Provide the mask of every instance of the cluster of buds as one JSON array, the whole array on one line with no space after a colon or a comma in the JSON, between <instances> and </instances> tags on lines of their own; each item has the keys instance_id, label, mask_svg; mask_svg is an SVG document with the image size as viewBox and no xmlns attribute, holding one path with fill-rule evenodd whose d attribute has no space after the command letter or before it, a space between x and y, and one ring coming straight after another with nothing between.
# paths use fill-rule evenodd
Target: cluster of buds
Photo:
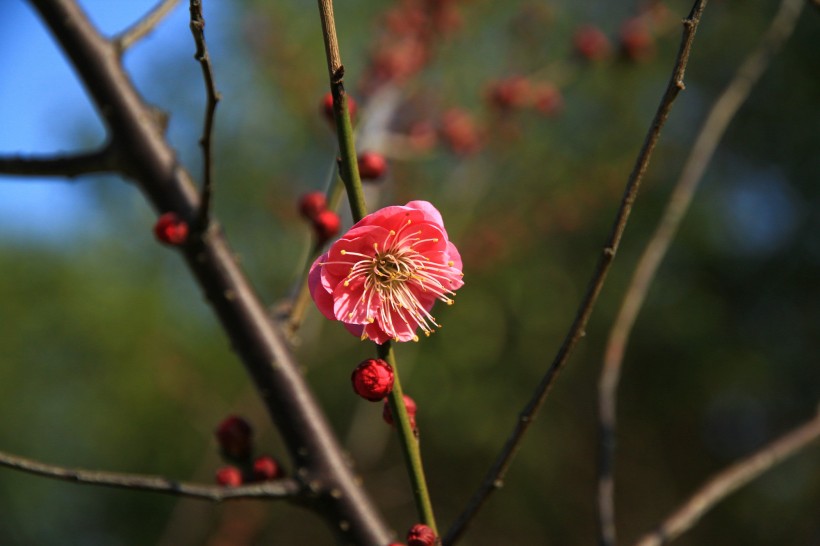
<instances>
[{"instance_id":1,"label":"cluster of buds","mask_svg":"<svg viewBox=\"0 0 820 546\"><path fill-rule=\"evenodd\" d=\"M373 93L380 87L388 83L399 84L403 83L423 69L433 56L436 41L452 33L460 27L461 19L455 0L405 0L385 14L376 42L363 78L362 90L366 93Z\"/></svg>"},{"instance_id":2,"label":"cluster of buds","mask_svg":"<svg viewBox=\"0 0 820 546\"><path fill-rule=\"evenodd\" d=\"M382 418L389 425L394 425L393 413L387 396L393 391L394 379L394 371L388 362L382 359L368 359L358 363L351 376L352 387L355 393L366 400L374 402L383 401ZM404 393L403 400L412 430L417 432L416 420L417 406L414 400Z\"/></svg>"},{"instance_id":3,"label":"cluster of buds","mask_svg":"<svg viewBox=\"0 0 820 546\"><path fill-rule=\"evenodd\" d=\"M533 109L542 114L549 116L557 115L563 107L563 98L559 89L550 82L532 82L523 76L513 76L508 78L494 81L488 87L486 95L489 105L494 109L502 113L506 113L516 110Z\"/></svg>"},{"instance_id":4,"label":"cluster of buds","mask_svg":"<svg viewBox=\"0 0 820 546\"><path fill-rule=\"evenodd\" d=\"M325 195L322 192L314 191L303 194L299 201L299 209L300 213L305 219L311 223L317 243L320 247L338 234L341 226L341 220L337 213L328 209Z\"/></svg>"},{"instance_id":5,"label":"cluster of buds","mask_svg":"<svg viewBox=\"0 0 820 546\"><path fill-rule=\"evenodd\" d=\"M216 470L215 477L217 483L224 486L235 487L248 483L272 480L282 477L283 472L278 462L272 457L267 455L253 456L253 429L247 421L239 416L231 415L222 421L214 432L219 446L221 457L231 463Z\"/></svg>"},{"instance_id":6,"label":"cluster of buds","mask_svg":"<svg viewBox=\"0 0 820 546\"><path fill-rule=\"evenodd\" d=\"M187 240L189 229L189 225L174 212L166 212L159 217L153 228L154 234L157 240L162 243L171 246L179 246L184 244Z\"/></svg>"},{"instance_id":7,"label":"cluster of buds","mask_svg":"<svg viewBox=\"0 0 820 546\"><path fill-rule=\"evenodd\" d=\"M645 11L636 16L626 20L621 26L617 39L619 54L622 59L635 62L644 61L652 57L655 50L655 40L652 32L659 30L665 23L665 13L662 8L658 8ZM573 46L577 55L588 61L599 61L610 57L613 49L610 39L598 28L592 25L585 25L578 28L573 36Z\"/></svg>"}]
</instances>

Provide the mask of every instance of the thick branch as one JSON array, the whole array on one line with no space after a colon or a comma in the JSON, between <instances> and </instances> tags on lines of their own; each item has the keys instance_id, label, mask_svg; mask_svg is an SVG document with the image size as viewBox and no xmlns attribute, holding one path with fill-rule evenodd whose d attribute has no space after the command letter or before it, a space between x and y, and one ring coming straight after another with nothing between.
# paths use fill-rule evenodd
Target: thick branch
<instances>
[{"instance_id":1,"label":"thick branch","mask_svg":"<svg viewBox=\"0 0 820 546\"><path fill-rule=\"evenodd\" d=\"M540 408L559 373L564 368L572 351L585 332L585 328L602 288L618 248L646 169L674 101L684 86L683 79L693 39L707 0L696 0L688 17L683 22L683 35L671 77L628 180L624 194L613 225L574 320L563 343L530 400L520 413L516 426L478 489L446 535L444 545L452 545L459 538L470 522L492 493L503 485L503 479L535 415Z\"/></svg>"},{"instance_id":2,"label":"thick branch","mask_svg":"<svg viewBox=\"0 0 820 546\"><path fill-rule=\"evenodd\" d=\"M661 524L657 530L644 536L637 542L635 546L658 546L670 542L689 529L707 512L716 504L734 492L820 438L820 413L810 421L784 435L750 456L725 469L707 482Z\"/></svg>"},{"instance_id":3,"label":"thick branch","mask_svg":"<svg viewBox=\"0 0 820 546\"><path fill-rule=\"evenodd\" d=\"M193 238L181 249L188 265L229 337L232 346L244 364L264 403L287 445L295 469L294 478L300 482L311 506L323 515L343 542L369 546L382 546L390 542L390 532L354 476L326 419L300 372L280 331L269 318L267 311L237 263L217 224L213 222L208 230ZM160 211L175 211L190 224L201 208L197 192L187 172L179 166L149 106L144 103L120 65L115 46L100 36L73 0L30 0L62 46L84 83L106 123L118 152L123 173L135 181L152 204Z\"/></svg>"},{"instance_id":4,"label":"thick branch","mask_svg":"<svg viewBox=\"0 0 820 546\"><path fill-rule=\"evenodd\" d=\"M300 485L292 479L285 479L243 486L234 488L176 481L164 477L67 468L48 464L9 454L0 452L0 466L14 469L40 476L53 478L86 485L94 485L148 491L214 501L244 498L293 498L300 492Z\"/></svg>"},{"instance_id":5,"label":"thick branch","mask_svg":"<svg viewBox=\"0 0 820 546\"><path fill-rule=\"evenodd\" d=\"M600 528L600 544L614 546L616 539L614 495L614 478L615 440L617 420L616 409L617 388L627 343L639 311L643 305L650 286L688 208L704 172L729 124L767 67L771 59L791 34L804 4L804 0L783 0L775 17L759 43L740 66L729 84L714 104L701 129L657 228L639 260L610 333L605 353L599 384L600 458L598 495Z\"/></svg>"},{"instance_id":6,"label":"thick branch","mask_svg":"<svg viewBox=\"0 0 820 546\"><path fill-rule=\"evenodd\" d=\"M82 175L115 171L117 167L111 147L106 147L98 151L65 155L21 156L0 157L0 175L54 176L75 178Z\"/></svg>"}]
</instances>

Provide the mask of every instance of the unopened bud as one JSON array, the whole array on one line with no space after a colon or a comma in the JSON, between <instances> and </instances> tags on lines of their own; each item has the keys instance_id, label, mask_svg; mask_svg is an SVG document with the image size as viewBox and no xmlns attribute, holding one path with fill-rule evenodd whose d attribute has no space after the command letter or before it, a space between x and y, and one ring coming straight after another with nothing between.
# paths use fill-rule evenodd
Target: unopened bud
<instances>
[{"instance_id":1,"label":"unopened bud","mask_svg":"<svg viewBox=\"0 0 820 546\"><path fill-rule=\"evenodd\" d=\"M376 180L384 176L387 169L387 161L383 155L373 152L364 152L358 156L358 167L361 179L364 180Z\"/></svg>"},{"instance_id":2,"label":"unopened bud","mask_svg":"<svg viewBox=\"0 0 820 546\"><path fill-rule=\"evenodd\" d=\"M265 455L255 458L253 465L253 476L256 481L264 481L276 479L282 475L281 469L277 461L272 457Z\"/></svg>"},{"instance_id":3,"label":"unopened bud","mask_svg":"<svg viewBox=\"0 0 820 546\"><path fill-rule=\"evenodd\" d=\"M321 109L322 113L329 123L335 124L334 101L333 96L331 92L327 92L322 99ZM347 106L349 115L351 122L355 119L358 108L356 101L351 95L346 95Z\"/></svg>"},{"instance_id":4,"label":"unopened bud","mask_svg":"<svg viewBox=\"0 0 820 546\"><path fill-rule=\"evenodd\" d=\"M319 213L326 209L326 198L323 192L313 191L302 195L299 200L299 211L302 216L308 220L313 220L317 217Z\"/></svg>"},{"instance_id":5,"label":"unopened bud","mask_svg":"<svg viewBox=\"0 0 820 546\"><path fill-rule=\"evenodd\" d=\"M382 400L392 391L394 380L394 373L392 368L389 363L381 359L369 359L360 363L355 369L352 374L351 379L354 391L361 397L374 402Z\"/></svg>"},{"instance_id":6,"label":"unopened bud","mask_svg":"<svg viewBox=\"0 0 820 546\"><path fill-rule=\"evenodd\" d=\"M159 217L154 227L154 232L156 239L165 244L172 246L178 246L184 243L187 239L189 229L188 224L184 221L174 212L166 212Z\"/></svg>"},{"instance_id":7,"label":"unopened bud","mask_svg":"<svg viewBox=\"0 0 820 546\"><path fill-rule=\"evenodd\" d=\"M237 468L233 466L220 467L216 472L215 477L217 483L222 486L235 487L242 485L243 481L241 471Z\"/></svg>"},{"instance_id":8,"label":"unopened bud","mask_svg":"<svg viewBox=\"0 0 820 546\"><path fill-rule=\"evenodd\" d=\"M409 396L405 394L403 397L404 404L411 424L411 428L415 430L416 429L415 416L417 412L417 407L415 401ZM390 425L394 424L393 414L388 400L385 400L382 415L385 422Z\"/></svg>"},{"instance_id":9,"label":"unopened bud","mask_svg":"<svg viewBox=\"0 0 820 546\"><path fill-rule=\"evenodd\" d=\"M407 540L408 546L433 546L436 542L437 537L433 529L426 525L418 523L412 526L407 534Z\"/></svg>"},{"instance_id":10,"label":"unopened bud","mask_svg":"<svg viewBox=\"0 0 820 546\"><path fill-rule=\"evenodd\" d=\"M334 237L338 234L341 226L341 221L337 213L326 209L317 214L312 223L317 241L320 245L325 243Z\"/></svg>"},{"instance_id":11,"label":"unopened bud","mask_svg":"<svg viewBox=\"0 0 820 546\"><path fill-rule=\"evenodd\" d=\"M253 431L249 423L239 416L232 415L223 420L217 428L215 434L221 450L226 457L239 461L250 459L252 448Z\"/></svg>"}]
</instances>

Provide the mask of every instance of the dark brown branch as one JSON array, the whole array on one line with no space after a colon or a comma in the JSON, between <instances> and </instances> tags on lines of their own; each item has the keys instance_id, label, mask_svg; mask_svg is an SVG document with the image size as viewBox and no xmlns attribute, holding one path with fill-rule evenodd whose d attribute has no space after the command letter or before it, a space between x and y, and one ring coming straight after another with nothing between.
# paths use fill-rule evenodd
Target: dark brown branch
<instances>
[{"instance_id":1,"label":"dark brown branch","mask_svg":"<svg viewBox=\"0 0 820 546\"><path fill-rule=\"evenodd\" d=\"M0 175L54 176L74 178L82 175L115 171L117 167L113 152L109 146L97 151L65 155L55 155L27 156L21 155L6 157L0 157Z\"/></svg>"},{"instance_id":2,"label":"dark brown branch","mask_svg":"<svg viewBox=\"0 0 820 546\"><path fill-rule=\"evenodd\" d=\"M202 0L190 0L190 27L196 46L195 59L199 62L201 67L207 95L206 109L204 119L203 132L199 142L203 152L203 181L200 201L200 207L197 225L202 229L206 229L208 224L212 193L213 160L212 147L212 138L215 110L221 97L216 88L213 70L205 39L204 31L205 23L202 12Z\"/></svg>"},{"instance_id":3,"label":"dark brown branch","mask_svg":"<svg viewBox=\"0 0 820 546\"><path fill-rule=\"evenodd\" d=\"M565 366L572 351L585 332L585 328L599 295L618 248L646 169L675 99L684 87L683 79L695 33L708 0L697 0L687 18L683 20L683 32L680 46L671 77L628 180L624 194L613 225L574 320L561 346L530 400L520 413L515 427L482 483L446 535L444 545L453 545L492 493L503 485L503 480L525 434L560 372Z\"/></svg>"},{"instance_id":4,"label":"dark brown branch","mask_svg":"<svg viewBox=\"0 0 820 546\"><path fill-rule=\"evenodd\" d=\"M322 516L343 542L366 546L382 546L390 542L391 533L353 473L323 413L301 374L281 332L268 316L267 311L238 264L218 225L214 220L206 231L191 239L181 250L192 273L222 325L288 448L294 470L293 477L302 485L302 500ZM174 153L163 136L163 128L149 106L145 104L121 66L116 48L100 35L73 0L30 0L54 35L75 68L109 129L123 175L134 180L158 211L174 211L191 224L202 207L196 189L187 172L178 165Z\"/></svg>"},{"instance_id":5,"label":"dark brown branch","mask_svg":"<svg viewBox=\"0 0 820 546\"><path fill-rule=\"evenodd\" d=\"M657 228L638 262L607 342L599 383L600 452L598 497L599 511L600 545L613 546L616 542L614 487L615 440L617 423L616 405L618 384L626 347L637 316L645 300L650 286L688 208L705 170L730 122L750 93L754 85L765 71L771 59L791 34L804 4L804 0L783 0L778 11L761 40L740 66L728 85L712 107L697 137Z\"/></svg>"},{"instance_id":6,"label":"dark brown branch","mask_svg":"<svg viewBox=\"0 0 820 546\"><path fill-rule=\"evenodd\" d=\"M120 54L126 50L138 41L151 33L162 20L171 12L178 2L178 0L161 0L153 9L142 18L132 25L120 33L112 39L114 45Z\"/></svg>"},{"instance_id":7,"label":"dark brown branch","mask_svg":"<svg viewBox=\"0 0 820 546\"><path fill-rule=\"evenodd\" d=\"M750 456L736 463L719 473L707 482L663 522L656 531L647 534L637 542L635 546L659 546L673 540L696 524L700 517L720 501L783 461L799 452L820 437L820 413L811 420L777 439Z\"/></svg>"},{"instance_id":8,"label":"dark brown branch","mask_svg":"<svg viewBox=\"0 0 820 546\"><path fill-rule=\"evenodd\" d=\"M52 478L82 484L147 491L214 501L245 498L280 498L285 499L294 497L300 492L301 486L291 478L236 487L227 487L176 481L164 477L67 468L44 463L6 453L0 451L0 466L18 470L39 476Z\"/></svg>"}]
</instances>

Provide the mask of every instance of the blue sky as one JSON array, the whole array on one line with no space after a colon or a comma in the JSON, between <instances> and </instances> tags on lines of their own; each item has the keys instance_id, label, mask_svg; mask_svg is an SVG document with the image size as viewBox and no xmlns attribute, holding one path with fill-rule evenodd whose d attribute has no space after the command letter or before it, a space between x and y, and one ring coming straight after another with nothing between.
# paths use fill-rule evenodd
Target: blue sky
<instances>
[{"instance_id":1,"label":"blue sky","mask_svg":"<svg viewBox=\"0 0 820 546\"><path fill-rule=\"evenodd\" d=\"M103 130L94 110L68 64L29 3L18 0L4 1L0 5L0 154L32 154L76 150L82 148L77 135L92 146L103 141ZM2 176L0 180L0 240L21 239L58 242L73 230L88 211L90 204L82 183L67 183L58 179L19 178ZM187 2L181 0L174 10L152 34L126 54L126 66L136 78L148 72L152 57L159 51L184 48L192 63L194 47L188 27ZM80 4L104 34L111 35L125 28L156 4L156 0L80 0Z\"/></svg>"}]
</instances>

